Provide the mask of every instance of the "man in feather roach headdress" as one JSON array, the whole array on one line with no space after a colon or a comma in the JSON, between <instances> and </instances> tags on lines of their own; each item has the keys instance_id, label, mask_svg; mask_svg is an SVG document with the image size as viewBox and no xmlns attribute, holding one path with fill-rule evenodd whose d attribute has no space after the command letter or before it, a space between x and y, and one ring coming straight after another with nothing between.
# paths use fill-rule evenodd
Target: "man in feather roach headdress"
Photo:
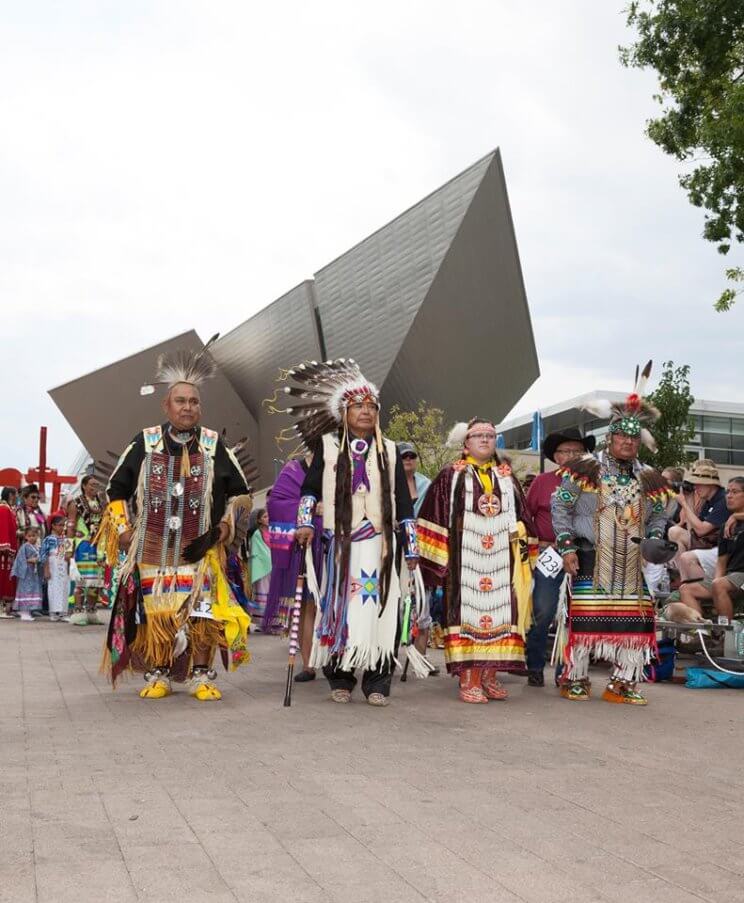
<instances>
[{"instance_id":1,"label":"man in feather roach headdress","mask_svg":"<svg viewBox=\"0 0 744 903\"><path fill-rule=\"evenodd\" d=\"M362 670L362 690L369 704L383 707L389 701L401 589L396 568L396 522L405 535L405 555L411 571L417 566L418 556L412 501L395 443L381 435L379 423L379 399L376 387L366 380L353 360L341 359L322 363L310 362L287 372L284 377L294 383L283 390L294 399L293 406L285 411L297 419L293 431L313 453L313 459L303 482L297 518L296 541L306 547L314 535L313 517L318 501L323 503L323 525L330 538L324 563L323 590L317 609L310 667L322 667L331 687L334 702L349 703L356 682L355 669ZM312 570L311 557L307 556L308 570Z\"/></svg>"},{"instance_id":2,"label":"man in feather roach headdress","mask_svg":"<svg viewBox=\"0 0 744 903\"><path fill-rule=\"evenodd\" d=\"M656 443L647 428L660 414L642 398L651 370L651 361L636 379L634 390L622 404L599 400L584 407L596 416L610 419L606 447L597 458L589 456L573 460L561 469L562 481L552 499L552 515L557 547L563 558L565 571L573 580L564 621L559 627L558 645L563 665L560 695L572 701L585 701L590 697L589 666L591 656L612 663L611 677L602 696L607 702L646 705L646 700L636 689L656 651L654 607L644 581L640 539L664 536L667 503L673 496L673 490L660 473L637 460L641 442L653 450Z\"/></svg>"},{"instance_id":3,"label":"man in feather roach headdress","mask_svg":"<svg viewBox=\"0 0 744 903\"><path fill-rule=\"evenodd\" d=\"M156 700L171 694L171 680L189 679L190 693L201 701L221 699L212 668L216 648L220 648L225 666L231 669L248 662L247 641L249 618L234 600L225 573L225 546L242 541L251 504L241 466L216 432L201 426L200 386L216 370L207 346L200 352L181 351L159 357L156 382L168 387L163 403L166 421L136 434L112 472L107 489L108 503L96 541L106 549L107 561L117 563L120 548L126 552L108 634L103 663L113 682L129 665L145 672L145 686L139 696ZM152 394L154 386L144 386L141 394Z\"/></svg>"}]
</instances>

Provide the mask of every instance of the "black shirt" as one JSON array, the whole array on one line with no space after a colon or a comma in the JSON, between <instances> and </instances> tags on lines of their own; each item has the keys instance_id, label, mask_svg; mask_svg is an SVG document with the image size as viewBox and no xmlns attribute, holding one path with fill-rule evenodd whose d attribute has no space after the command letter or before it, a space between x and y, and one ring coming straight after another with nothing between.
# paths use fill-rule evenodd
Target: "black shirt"
<instances>
[{"instance_id":1,"label":"black shirt","mask_svg":"<svg viewBox=\"0 0 744 903\"><path fill-rule=\"evenodd\" d=\"M414 518L413 502L412 502L405 473L400 455L395 451L395 473L394 490L396 509L396 518L399 523L405 520ZM317 501L322 501L322 482L324 466L323 444L320 438L313 449L313 459L304 479L301 492L303 496L312 495ZM369 444L367 455L373 447L374 439Z\"/></svg>"},{"instance_id":2,"label":"black shirt","mask_svg":"<svg viewBox=\"0 0 744 903\"><path fill-rule=\"evenodd\" d=\"M721 539L718 546L719 556L728 556L726 564L726 573L744 573L744 521L737 521L735 527L733 535L731 539Z\"/></svg>"}]
</instances>

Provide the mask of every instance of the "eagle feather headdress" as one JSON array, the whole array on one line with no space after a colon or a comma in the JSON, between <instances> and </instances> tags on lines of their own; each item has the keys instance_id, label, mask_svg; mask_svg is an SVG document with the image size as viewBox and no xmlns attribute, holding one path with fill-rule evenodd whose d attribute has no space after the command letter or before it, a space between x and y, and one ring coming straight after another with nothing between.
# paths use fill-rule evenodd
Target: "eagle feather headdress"
<instances>
[{"instance_id":1,"label":"eagle feather headdress","mask_svg":"<svg viewBox=\"0 0 744 903\"><path fill-rule=\"evenodd\" d=\"M345 422L345 411L349 404L369 399L379 406L379 393L377 387L365 378L356 362L350 358L340 358L335 360L322 362L310 361L282 373L279 380L290 383L277 391L273 399L267 400L266 404L270 413L285 413L295 418L295 424L290 429L290 435L280 435L280 439L290 440L294 436L299 438L305 447L309 447L323 434L335 431ZM276 406L277 396L283 393L293 400L289 407L281 408Z\"/></svg>"},{"instance_id":2,"label":"eagle feather headdress","mask_svg":"<svg viewBox=\"0 0 744 903\"><path fill-rule=\"evenodd\" d=\"M153 394L157 385L164 385L170 388L179 383L184 383L198 387L214 376L217 368L209 350L220 334L214 334L203 348L197 351L181 349L171 352L165 352L159 355L156 366L155 378L154 383L143 385L140 390L140 394L144 396Z\"/></svg>"},{"instance_id":3,"label":"eagle feather headdress","mask_svg":"<svg viewBox=\"0 0 744 903\"><path fill-rule=\"evenodd\" d=\"M649 429L660 417L660 411L643 398L652 368L652 361L649 361L641 372L637 366L633 391L621 402L614 402L607 399L597 399L584 403L581 408L598 418L610 420L610 433L622 432L628 435L640 437L641 441L650 451L655 452L657 448L655 440Z\"/></svg>"}]
</instances>

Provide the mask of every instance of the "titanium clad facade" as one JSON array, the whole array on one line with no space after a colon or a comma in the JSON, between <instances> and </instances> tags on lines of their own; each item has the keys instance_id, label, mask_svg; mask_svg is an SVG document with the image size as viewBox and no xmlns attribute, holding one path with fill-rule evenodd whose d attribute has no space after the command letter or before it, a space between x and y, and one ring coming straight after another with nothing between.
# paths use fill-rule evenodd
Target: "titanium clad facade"
<instances>
[{"instance_id":1,"label":"titanium clad facade","mask_svg":"<svg viewBox=\"0 0 744 903\"><path fill-rule=\"evenodd\" d=\"M252 435L249 450L256 460L260 474L258 486L269 485L280 462L292 448L288 446L280 450L275 440L276 435L291 422L287 417L269 414L262 402L274 393L278 371L308 359L318 359L323 357L318 337L312 282L306 281L295 288L220 339L213 347L213 357L257 422L258 430Z\"/></svg>"},{"instance_id":2,"label":"titanium clad facade","mask_svg":"<svg viewBox=\"0 0 744 903\"><path fill-rule=\"evenodd\" d=\"M305 281L218 340L213 347L213 358L230 381L256 420L260 420L263 401L270 392L280 366L286 367L302 360L321 356L315 319L312 282Z\"/></svg>"},{"instance_id":3,"label":"titanium clad facade","mask_svg":"<svg viewBox=\"0 0 744 903\"><path fill-rule=\"evenodd\" d=\"M315 274L315 295L328 357L355 357L367 377L380 387L384 384L410 328L426 299L439 268L448 251L493 156L488 156L471 167Z\"/></svg>"},{"instance_id":4,"label":"titanium clad facade","mask_svg":"<svg viewBox=\"0 0 744 903\"><path fill-rule=\"evenodd\" d=\"M404 409L415 409L421 399L444 410L452 422L482 415L497 421L507 414L540 373L501 163L498 153L493 155L472 199L394 360L383 386L383 403L388 408L397 403Z\"/></svg>"},{"instance_id":5,"label":"titanium clad facade","mask_svg":"<svg viewBox=\"0 0 744 903\"><path fill-rule=\"evenodd\" d=\"M475 414L497 420L505 415L540 374L499 151L493 151L341 256L216 342L212 352L235 409L230 424L249 423L250 451L259 465L256 487L268 486L292 446L277 447L275 438L289 420L269 413L262 402L274 393L278 372L310 359L353 357L382 392L383 424L392 403L415 409L421 399L444 410L448 420L466 419ZM93 377L85 377L50 393L91 453L100 447L98 436L112 433L107 417L93 416L80 397ZM123 369L125 380L141 382L150 371L161 345L142 353L134 377L129 358L98 373ZM128 437L144 425L140 400L135 391L137 406L123 400L117 416L127 422L116 428ZM221 408L215 419L211 389L204 389L205 424L221 428L228 412Z\"/></svg>"}]
</instances>

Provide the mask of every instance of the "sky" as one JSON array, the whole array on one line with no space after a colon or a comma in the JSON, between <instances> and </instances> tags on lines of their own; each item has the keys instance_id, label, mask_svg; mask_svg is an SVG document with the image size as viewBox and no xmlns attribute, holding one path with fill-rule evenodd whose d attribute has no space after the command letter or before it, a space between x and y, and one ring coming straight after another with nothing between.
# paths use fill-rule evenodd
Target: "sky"
<instances>
[{"instance_id":1,"label":"sky","mask_svg":"<svg viewBox=\"0 0 744 903\"><path fill-rule=\"evenodd\" d=\"M501 150L542 375L513 411L520 414L596 388L628 390L637 361L690 363L693 393L702 398L737 402L744 308L720 315L711 306L723 287L724 260L701 236L703 213L690 205L676 180L681 164L667 157L644 135L645 121L654 114L655 74L622 68L616 47L631 40L620 0L468 0L456 6L443 0L387 0L358 4L329 0L273 3L107 0L52 2L0 0L0 297L3 313L4 424L0 437L0 466L26 467L37 462L39 425L49 427L49 463L69 469L81 446L46 391L193 326L203 338L234 327L498 145Z\"/></svg>"}]
</instances>

